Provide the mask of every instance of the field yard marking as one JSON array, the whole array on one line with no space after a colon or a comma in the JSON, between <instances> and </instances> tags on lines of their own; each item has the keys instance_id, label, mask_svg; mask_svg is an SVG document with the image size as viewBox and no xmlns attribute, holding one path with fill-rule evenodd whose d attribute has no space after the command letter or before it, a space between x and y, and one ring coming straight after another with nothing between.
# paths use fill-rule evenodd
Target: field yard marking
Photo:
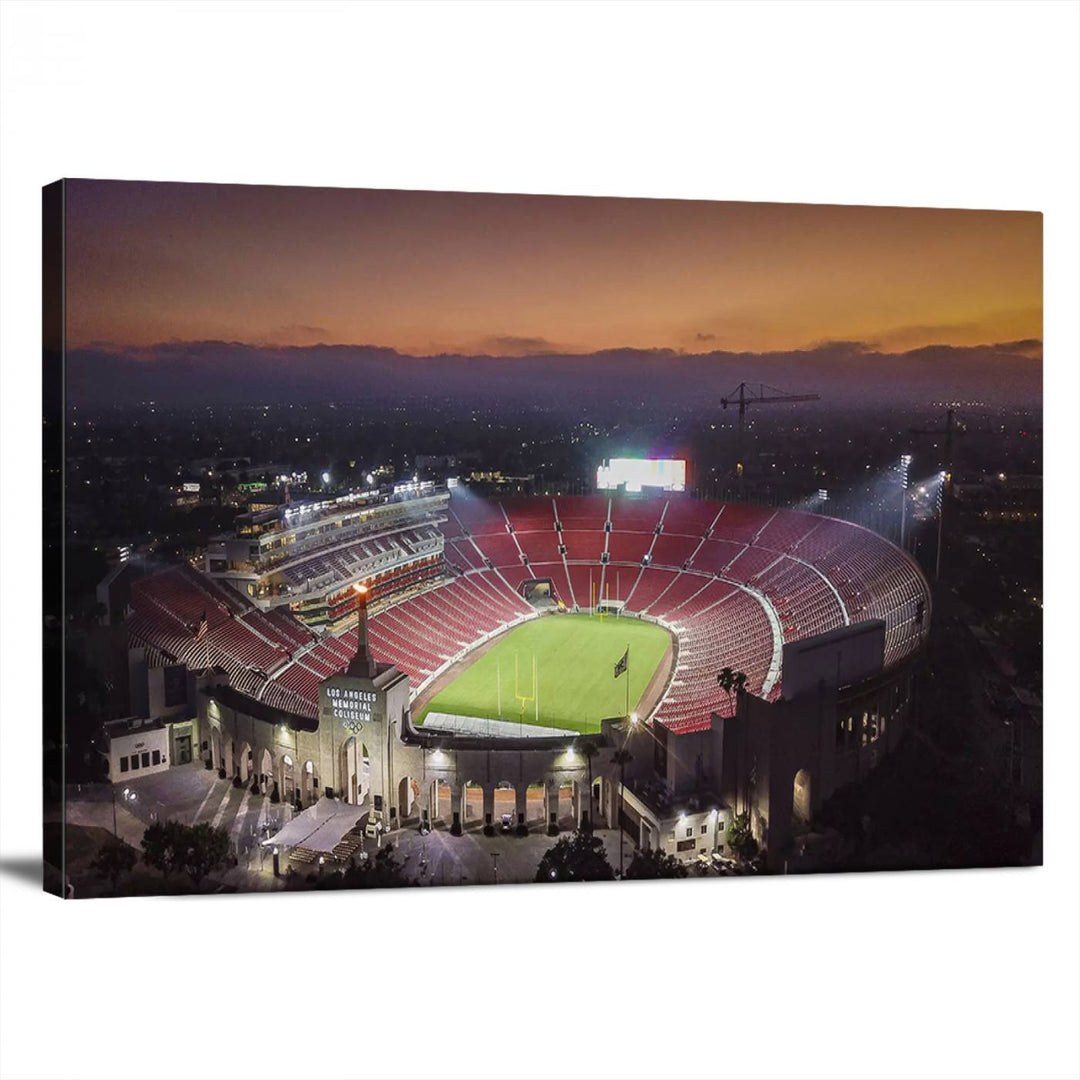
<instances>
[{"instance_id":1,"label":"field yard marking","mask_svg":"<svg viewBox=\"0 0 1080 1080\"><path fill-rule=\"evenodd\" d=\"M524 622L430 700L420 721L435 713L493 719L501 715L501 654L516 653L515 721L526 726L571 728L582 732L594 730L604 716L623 715L627 688L635 695L640 681L646 688L670 651L669 630L650 621L620 620L617 625L624 633L615 630L616 624L582 615L551 615ZM623 687L611 679L611 667L629 645L637 659ZM520 666L520 651L536 658L530 690L525 692ZM549 678L546 688L539 687L541 673Z\"/></svg>"}]
</instances>

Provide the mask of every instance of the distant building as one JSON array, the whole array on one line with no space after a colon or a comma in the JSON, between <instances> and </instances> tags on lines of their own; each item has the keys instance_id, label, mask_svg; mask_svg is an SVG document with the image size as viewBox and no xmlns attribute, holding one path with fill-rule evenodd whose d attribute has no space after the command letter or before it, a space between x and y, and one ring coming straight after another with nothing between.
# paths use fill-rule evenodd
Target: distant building
<instances>
[{"instance_id":1,"label":"distant building","mask_svg":"<svg viewBox=\"0 0 1080 1080\"><path fill-rule=\"evenodd\" d=\"M135 717L107 722L104 727L109 781L116 783L152 773L162 772L171 766L171 750L169 736L169 725L159 720L147 720Z\"/></svg>"},{"instance_id":2,"label":"distant building","mask_svg":"<svg viewBox=\"0 0 1080 1080\"><path fill-rule=\"evenodd\" d=\"M1007 522L1031 522L1041 518L1043 502L1042 476L1000 474L986 475L982 481L973 483L954 483L952 487L953 496L965 507L987 521Z\"/></svg>"}]
</instances>

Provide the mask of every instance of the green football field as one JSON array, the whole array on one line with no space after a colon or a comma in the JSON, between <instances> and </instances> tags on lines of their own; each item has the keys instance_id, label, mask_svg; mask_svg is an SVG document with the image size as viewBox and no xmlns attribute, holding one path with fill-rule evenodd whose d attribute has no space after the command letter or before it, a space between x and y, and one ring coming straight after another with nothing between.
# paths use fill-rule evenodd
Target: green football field
<instances>
[{"instance_id":1,"label":"green football field","mask_svg":"<svg viewBox=\"0 0 1080 1080\"><path fill-rule=\"evenodd\" d=\"M670 636L661 627L637 619L561 613L532 620L512 630L426 705L419 722L431 711L489 719L497 719L573 729L583 733L599 731L601 720L626 714L626 682L629 674L631 710L635 709L669 646ZM629 673L614 677L614 667L629 646Z\"/></svg>"}]
</instances>

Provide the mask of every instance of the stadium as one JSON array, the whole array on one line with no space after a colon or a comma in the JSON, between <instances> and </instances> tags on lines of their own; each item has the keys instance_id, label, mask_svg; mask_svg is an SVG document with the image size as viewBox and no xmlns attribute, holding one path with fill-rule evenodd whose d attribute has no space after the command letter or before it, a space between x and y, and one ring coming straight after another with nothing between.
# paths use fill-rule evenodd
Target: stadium
<instances>
[{"instance_id":1,"label":"stadium","mask_svg":"<svg viewBox=\"0 0 1080 1080\"><path fill-rule=\"evenodd\" d=\"M202 568L185 564L146 574L131 584L126 623L136 665L151 685L157 669L199 679L195 737L208 768L279 787L284 797L306 806L328 788L357 803L373 792L374 754L367 738L350 771L337 747L301 763L243 728L317 735L327 721L326 689L350 674L378 682L384 671L402 674L394 741L430 752L519 750L555 760L577 736L593 736L601 749L595 798L607 764L607 794L619 722L648 740L625 781L632 805L608 803L607 814L642 838L645 818L656 835L675 838L664 817L681 800L748 814L765 846L778 813L808 825L821 798L871 767L894 742L912 705L912 665L929 630L930 589L915 563L890 542L852 523L790 510L696 499L676 490L547 497L481 498L462 488L415 482L395 492L372 492L241 516L234 534L210 541ZM409 779L408 790L390 766L384 781L387 821L405 822L421 802L426 820L438 820L439 790ZM718 677L724 668L746 677L740 693Z\"/></svg>"}]
</instances>

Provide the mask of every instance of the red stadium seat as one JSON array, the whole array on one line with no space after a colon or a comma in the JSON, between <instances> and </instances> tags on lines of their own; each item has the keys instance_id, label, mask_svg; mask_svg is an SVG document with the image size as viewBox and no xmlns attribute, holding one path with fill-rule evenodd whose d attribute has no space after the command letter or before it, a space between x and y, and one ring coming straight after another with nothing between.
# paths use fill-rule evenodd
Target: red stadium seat
<instances>
[{"instance_id":1,"label":"red stadium seat","mask_svg":"<svg viewBox=\"0 0 1080 1080\"><path fill-rule=\"evenodd\" d=\"M487 499L455 493L442 528L446 541L443 561L429 557L388 572L376 585L369 627L371 649L381 661L394 663L418 684L488 635L535 613L518 591L529 579L550 579L563 605L585 608L602 597L625 602L627 612L663 619L679 635L678 665L654 718L676 732L707 728L713 712L729 716L733 705L715 679L725 665L747 673L749 691L775 700L781 688L780 646L864 619L881 618L886 624L885 665L894 664L920 645L928 629L929 591L914 562L889 542L854 524L790 511L672 497L584 496ZM144 645L155 663L179 661L195 668L217 666L228 672L233 685L267 703L311 717L316 715L319 682L346 667L355 650L356 630L319 639L284 607L261 612L246 598L185 564L143 577L134 583L128 627L133 643ZM391 550L389 538L379 536L313 552L287 565L282 572L300 587L311 580L350 581L361 558ZM419 526L393 534L399 552L423 554L431 528ZM338 621L348 614L347 594L329 594Z\"/></svg>"}]
</instances>

